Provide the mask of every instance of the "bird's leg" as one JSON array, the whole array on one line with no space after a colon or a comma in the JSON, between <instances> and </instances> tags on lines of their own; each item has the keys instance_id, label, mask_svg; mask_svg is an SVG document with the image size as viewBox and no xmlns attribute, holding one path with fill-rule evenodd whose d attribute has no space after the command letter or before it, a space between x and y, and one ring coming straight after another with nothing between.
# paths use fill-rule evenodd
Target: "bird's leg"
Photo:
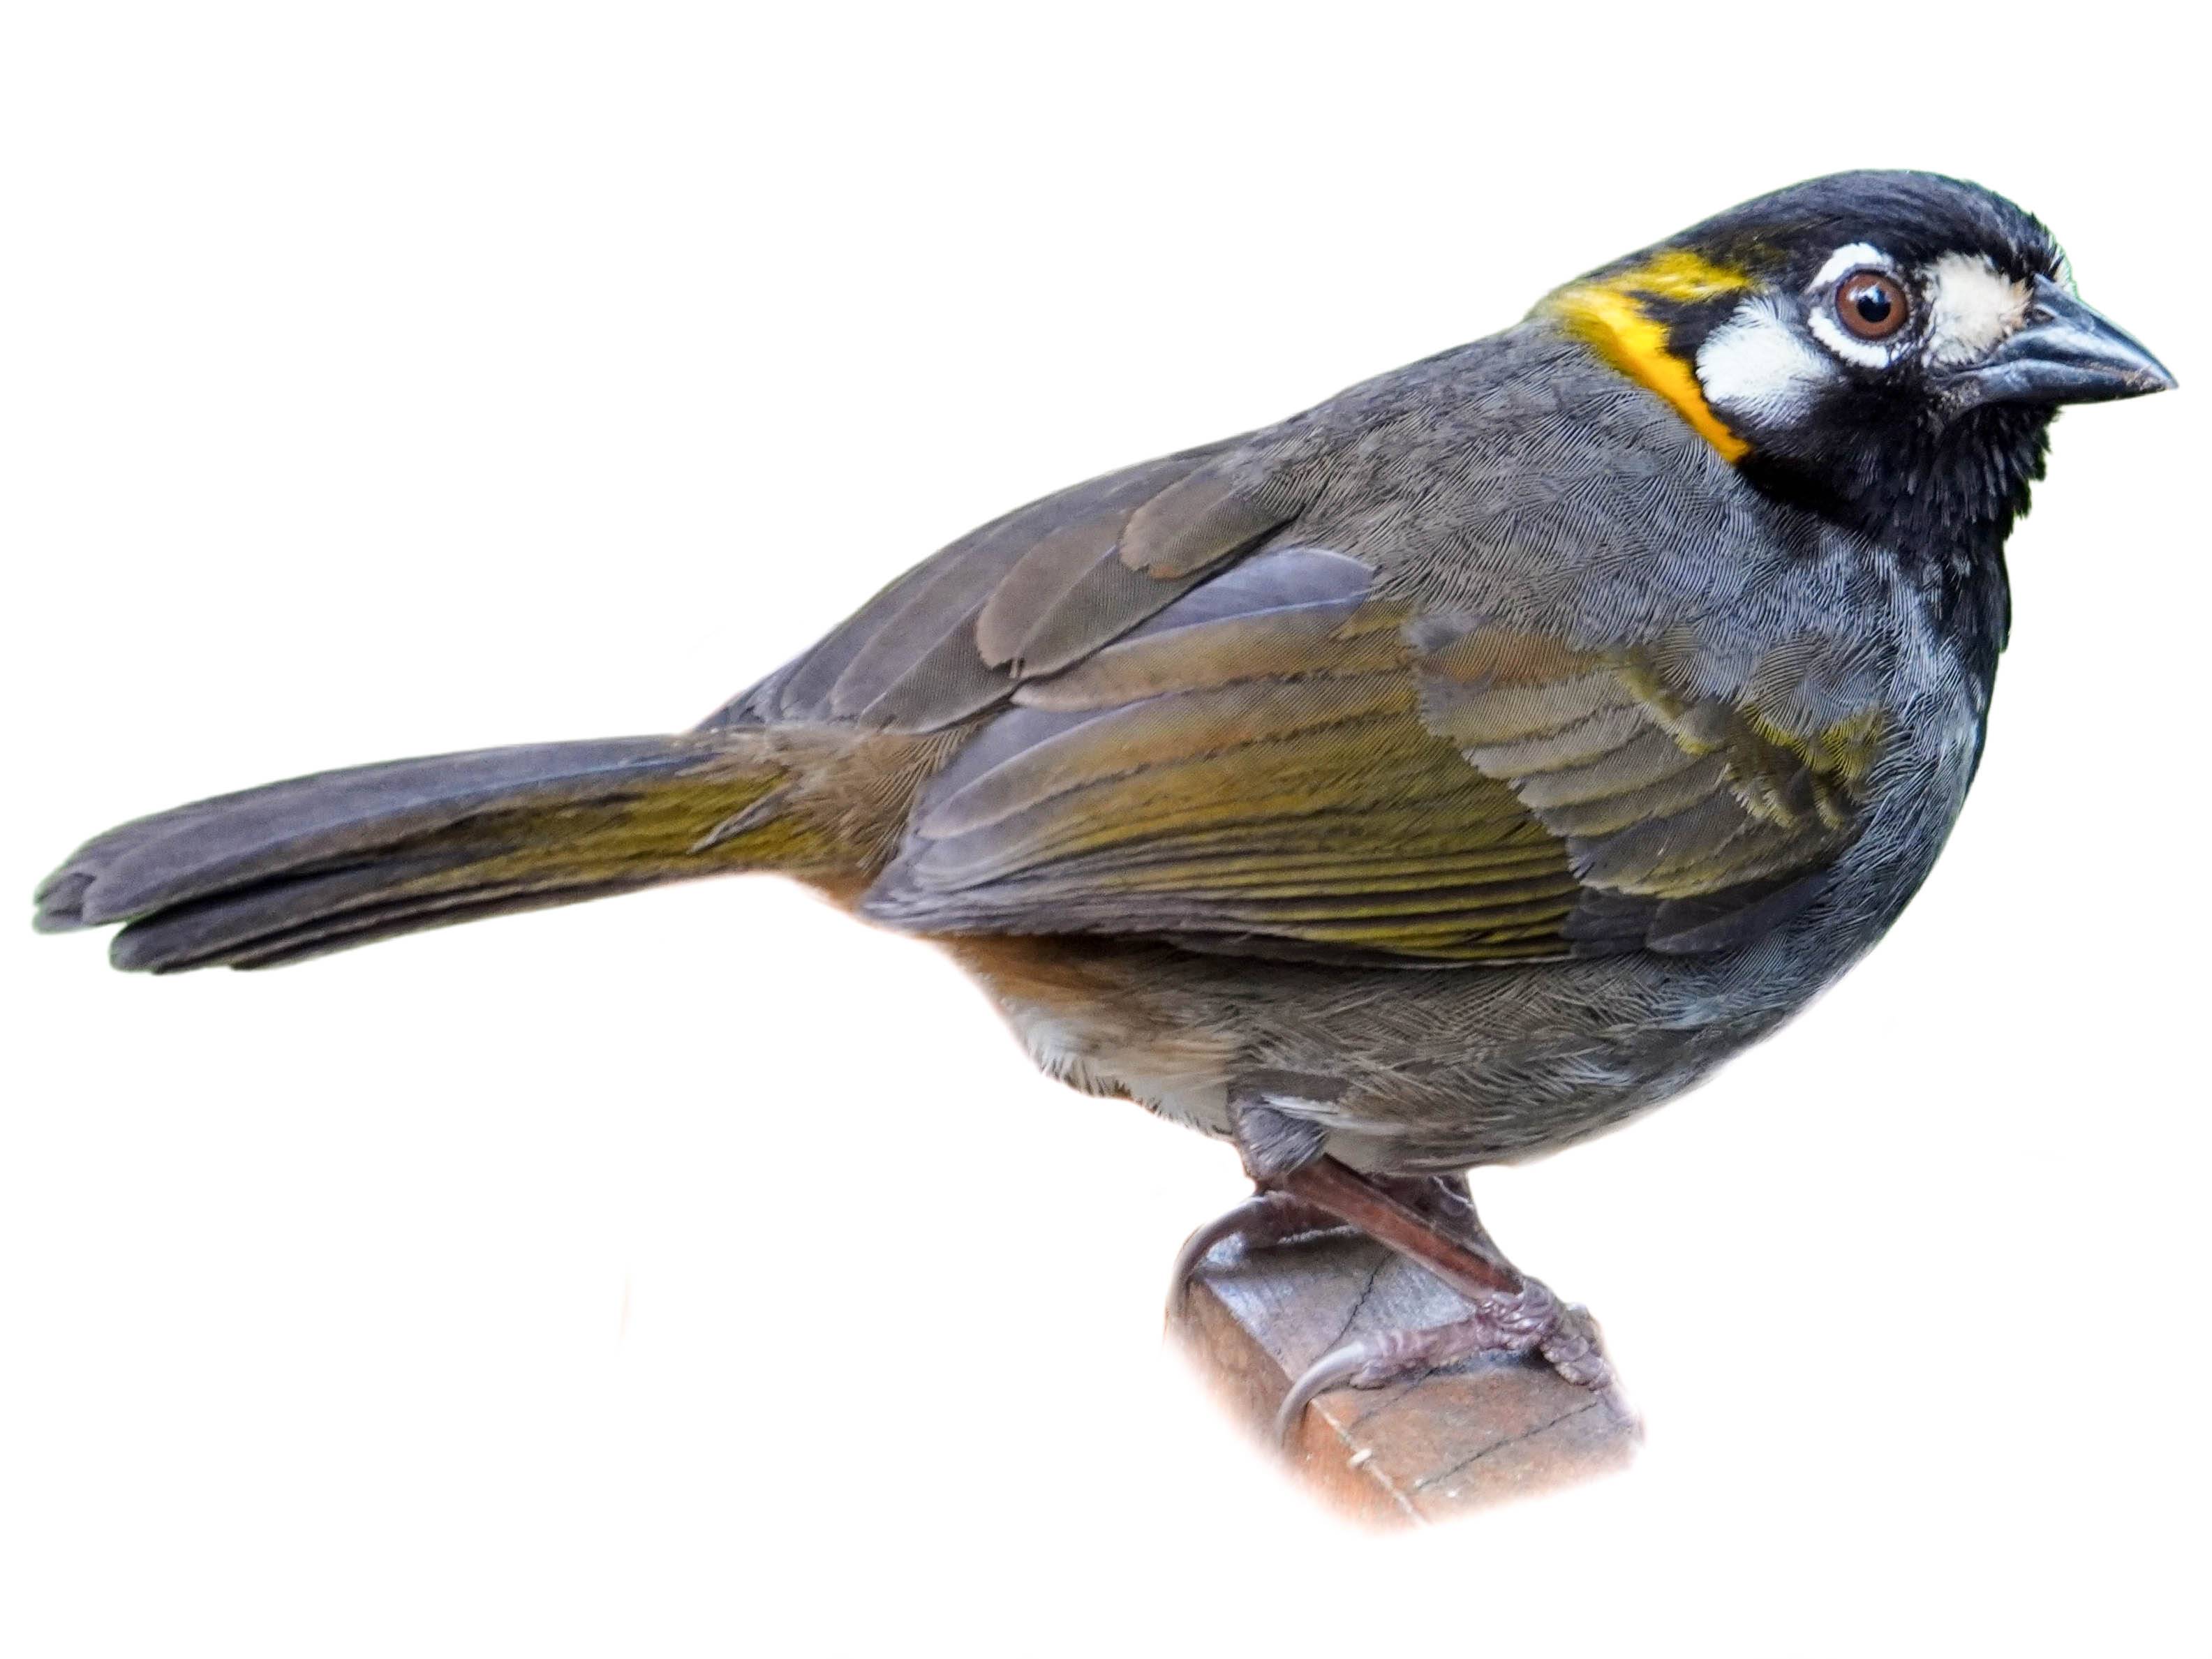
<instances>
[{"instance_id":1,"label":"bird's leg","mask_svg":"<svg viewBox=\"0 0 2212 1659\"><path fill-rule=\"evenodd\" d=\"M1622 1411L1594 1323L1584 1310L1562 1304L1548 1287L1514 1268L1482 1227L1462 1178L1367 1176L1324 1153L1324 1127L1262 1103L1239 1103L1232 1109L1233 1137L1258 1191L1255 1197L1192 1237L1176 1261L1175 1285L1178 1299L1200 1261L1222 1239L1238 1235L1251 1247L1340 1224L1356 1229L1425 1267L1472 1304L1466 1317L1434 1328L1380 1333L1353 1339L1323 1355L1293 1382L1277 1419L1278 1436L1288 1443L1311 1399L1340 1386L1370 1387L1481 1352L1540 1357L1569 1382L1590 1389Z\"/></svg>"},{"instance_id":2,"label":"bird's leg","mask_svg":"<svg viewBox=\"0 0 2212 1659\"><path fill-rule=\"evenodd\" d=\"M1195 1231L1182 1244L1172 1267L1169 1311L1171 1318L1182 1310L1200 1267L1221 1243L1234 1238L1248 1252L1313 1235L1354 1231L1340 1216L1277 1188L1261 1187L1254 1195ZM1406 1206L1434 1220L1439 1228L1465 1240L1473 1248L1504 1260L1476 1217L1463 1176L1376 1176L1366 1178Z\"/></svg>"},{"instance_id":3,"label":"bird's leg","mask_svg":"<svg viewBox=\"0 0 2212 1659\"><path fill-rule=\"evenodd\" d=\"M1321 1357L1294 1382L1277 1418L1277 1435L1288 1444L1311 1400L1340 1386L1376 1387L1416 1370L1433 1368L1482 1352L1540 1358L1566 1380L1597 1393L1625 1416L1594 1322L1584 1310L1561 1303L1547 1286L1515 1269L1488 1237L1464 1194L1450 1186L1426 1189L1443 1197L1421 1208L1330 1157L1319 1156L1273 1178L1273 1189L1343 1221L1427 1268L1469 1302L1472 1310L1462 1319L1425 1329L1383 1332L1352 1339Z\"/></svg>"},{"instance_id":4,"label":"bird's leg","mask_svg":"<svg viewBox=\"0 0 2212 1659\"><path fill-rule=\"evenodd\" d=\"M1172 1267L1168 1312L1171 1320L1183 1309L1196 1269L1218 1245L1234 1237L1249 1251L1310 1234L1339 1231L1347 1224L1336 1214L1304 1201L1273 1184L1278 1176L1318 1157L1327 1135L1320 1127L1262 1103L1237 1103L1231 1107L1233 1137L1247 1174L1256 1188L1253 1196L1194 1231L1180 1249Z\"/></svg>"},{"instance_id":5,"label":"bird's leg","mask_svg":"<svg viewBox=\"0 0 2212 1659\"><path fill-rule=\"evenodd\" d=\"M1485 1256L1510 1267L1477 1216L1466 1175L1393 1176L1371 1173L1364 1177L1370 1185L1431 1221L1438 1230Z\"/></svg>"},{"instance_id":6,"label":"bird's leg","mask_svg":"<svg viewBox=\"0 0 2212 1659\"><path fill-rule=\"evenodd\" d=\"M1234 1238L1249 1251L1316 1233L1341 1231L1353 1224L1333 1211L1295 1196L1274 1182L1318 1158L1326 1136L1317 1127L1265 1104L1244 1104L1233 1110L1234 1134L1247 1174L1255 1182L1255 1195L1194 1231L1182 1246L1171 1271L1170 1316L1180 1311L1200 1265L1223 1242ZM1502 1265L1505 1260L1479 1223L1464 1175L1376 1176L1364 1177L1375 1188L1436 1224L1438 1229Z\"/></svg>"}]
</instances>

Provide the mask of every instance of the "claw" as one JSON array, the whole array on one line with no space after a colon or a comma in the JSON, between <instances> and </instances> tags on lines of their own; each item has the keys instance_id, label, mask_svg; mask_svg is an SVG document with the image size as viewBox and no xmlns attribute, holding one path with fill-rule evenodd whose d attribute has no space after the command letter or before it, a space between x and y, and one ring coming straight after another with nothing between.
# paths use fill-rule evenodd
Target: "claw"
<instances>
[{"instance_id":1,"label":"claw","mask_svg":"<svg viewBox=\"0 0 2212 1659\"><path fill-rule=\"evenodd\" d=\"M1254 1231L1267 1219L1272 1206L1268 1194L1258 1194L1194 1231L1181 1248L1172 1266L1168 1313L1171 1319L1182 1310L1187 1302L1191 1281L1200 1264L1222 1241Z\"/></svg>"},{"instance_id":2,"label":"claw","mask_svg":"<svg viewBox=\"0 0 2212 1659\"><path fill-rule=\"evenodd\" d=\"M1249 1247L1281 1242L1298 1234L1333 1226L1352 1226L1419 1265L1467 1300L1466 1316L1428 1328L1380 1332L1341 1343L1316 1359L1291 1383L1274 1420L1276 1439L1286 1450L1293 1445L1306 1408L1316 1397L1340 1386L1374 1388L1425 1368L1437 1368L1479 1353L1531 1358L1548 1365L1563 1379L1597 1395L1622 1419L1633 1423L1601 1346L1595 1325L1582 1308L1564 1306L1547 1286L1515 1269L1483 1229L1461 1177L1364 1176L1325 1154L1310 1157L1269 1179L1267 1189L1190 1236L1176 1259L1169 1311L1171 1322L1183 1309L1190 1284L1209 1253L1226 1238L1242 1237ZM1254 1162L1240 1126L1239 1145Z\"/></svg>"},{"instance_id":3,"label":"claw","mask_svg":"<svg viewBox=\"0 0 2212 1659\"><path fill-rule=\"evenodd\" d=\"M1293 1449L1306 1408L1314 1399L1337 1388L1355 1382L1377 1358L1375 1345L1368 1339L1357 1339L1327 1352L1294 1381L1274 1419L1274 1436L1279 1447L1285 1452Z\"/></svg>"},{"instance_id":4,"label":"claw","mask_svg":"<svg viewBox=\"0 0 2212 1659\"><path fill-rule=\"evenodd\" d=\"M1222 1241L1241 1237L1249 1248L1283 1243L1299 1235L1341 1226L1335 1218L1281 1191L1269 1190L1259 1193L1194 1232L1180 1249L1172 1267L1168 1315L1171 1321L1183 1310L1193 1279L1206 1257Z\"/></svg>"},{"instance_id":5,"label":"claw","mask_svg":"<svg viewBox=\"0 0 2212 1659\"><path fill-rule=\"evenodd\" d=\"M1536 1358L1566 1380L1598 1395L1617 1415L1632 1421L1590 1322L1579 1309L1564 1308L1540 1281L1524 1279L1522 1291L1510 1296L1492 1295L1460 1320L1425 1328L1386 1331L1352 1340L1323 1354L1293 1382L1275 1419L1276 1438L1285 1452L1292 1449L1306 1407L1318 1396L1340 1386L1375 1388L1424 1368L1439 1367L1481 1353Z\"/></svg>"}]
</instances>

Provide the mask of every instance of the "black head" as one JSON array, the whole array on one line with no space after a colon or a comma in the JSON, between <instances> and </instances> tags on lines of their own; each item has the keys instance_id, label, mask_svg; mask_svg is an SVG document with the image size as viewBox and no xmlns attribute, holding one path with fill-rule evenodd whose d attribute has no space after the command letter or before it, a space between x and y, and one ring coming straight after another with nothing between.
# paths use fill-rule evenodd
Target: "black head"
<instances>
[{"instance_id":1,"label":"black head","mask_svg":"<svg viewBox=\"0 0 2212 1659\"><path fill-rule=\"evenodd\" d=\"M1856 172L1808 181L1740 205L1559 291L1544 309L1619 368L1667 398L1758 489L1869 534L1926 573L1942 603L1996 611L1977 620L2002 642L2002 544L2043 465L2048 424L2059 404L2130 397L2172 387L2173 378L2140 345L2075 298L2064 252L2035 217L1978 185L1917 172Z\"/></svg>"}]
</instances>

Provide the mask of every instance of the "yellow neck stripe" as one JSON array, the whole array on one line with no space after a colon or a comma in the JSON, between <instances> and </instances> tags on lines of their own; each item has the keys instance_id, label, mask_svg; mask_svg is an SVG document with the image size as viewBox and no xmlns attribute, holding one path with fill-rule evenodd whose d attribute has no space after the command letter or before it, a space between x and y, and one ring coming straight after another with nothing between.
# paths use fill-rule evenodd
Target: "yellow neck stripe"
<instances>
[{"instance_id":1,"label":"yellow neck stripe","mask_svg":"<svg viewBox=\"0 0 2212 1659\"><path fill-rule=\"evenodd\" d=\"M1592 348L1613 368L1666 400L1731 464L1749 453L1750 445L1729 428L1707 404L1691 365L1668 349L1667 327L1650 314L1644 302L1647 298L1689 302L1747 290L1753 285L1746 274L1715 264L1687 249L1668 249L1628 270L1568 286L1549 297L1540 309Z\"/></svg>"}]
</instances>

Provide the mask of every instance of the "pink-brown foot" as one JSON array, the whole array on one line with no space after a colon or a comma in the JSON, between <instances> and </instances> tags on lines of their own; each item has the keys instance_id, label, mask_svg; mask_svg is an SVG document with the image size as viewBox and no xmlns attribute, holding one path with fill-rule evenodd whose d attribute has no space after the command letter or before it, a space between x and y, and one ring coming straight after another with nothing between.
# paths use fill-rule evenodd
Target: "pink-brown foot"
<instances>
[{"instance_id":1,"label":"pink-brown foot","mask_svg":"<svg viewBox=\"0 0 2212 1659\"><path fill-rule=\"evenodd\" d=\"M1370 1389L1478 1355L1529 1358L1548 1364L1565 1380L1598 1394L1620 1416L1628 1415L1602 1352L1595 1323L1583 1309L1562 1304L1542 1282L1523 1277L1516 1291L1491 1291L1475 1302L1474 1310L1461 1320L1426 1328L1376 1333L1346 1342L1322 1356L1294 1382L1275 1419L1276 1438L1286 1448L1293 1443L1306 1408L1316 1398L1341 1386Z\"/></svg>"},{"instance_id":2,"label":"pink-brown foot","mask_svg":"<svg viewBox=\"0 0 2212 1659\"><path fill-rule=\"evenodd\" d=\"M1463 1185L1455 1180L1433 1182L1425 1188L1401 1178L1366 1176L1324 1155L1275 1177L1275 1185L1313 1207L1334 1215L1424 1267L1464 1297L1471 1310L1466 1317L1433 1328L1379 1333L1345 1343L1324 1355L1294 1382L1277 1418L1278 1437L1287 1445L1310 1401L1339 1386L1376 1387L1411 1373L1480 1354L1528 1358L1549 1364L1566 1380L1598 1394L1622 1417L1627 1417L1595 1326L1585 1310L1563 1304L1547 1286L1514 1268L1481 1226Z\"/></svg>"}]
</instances>

